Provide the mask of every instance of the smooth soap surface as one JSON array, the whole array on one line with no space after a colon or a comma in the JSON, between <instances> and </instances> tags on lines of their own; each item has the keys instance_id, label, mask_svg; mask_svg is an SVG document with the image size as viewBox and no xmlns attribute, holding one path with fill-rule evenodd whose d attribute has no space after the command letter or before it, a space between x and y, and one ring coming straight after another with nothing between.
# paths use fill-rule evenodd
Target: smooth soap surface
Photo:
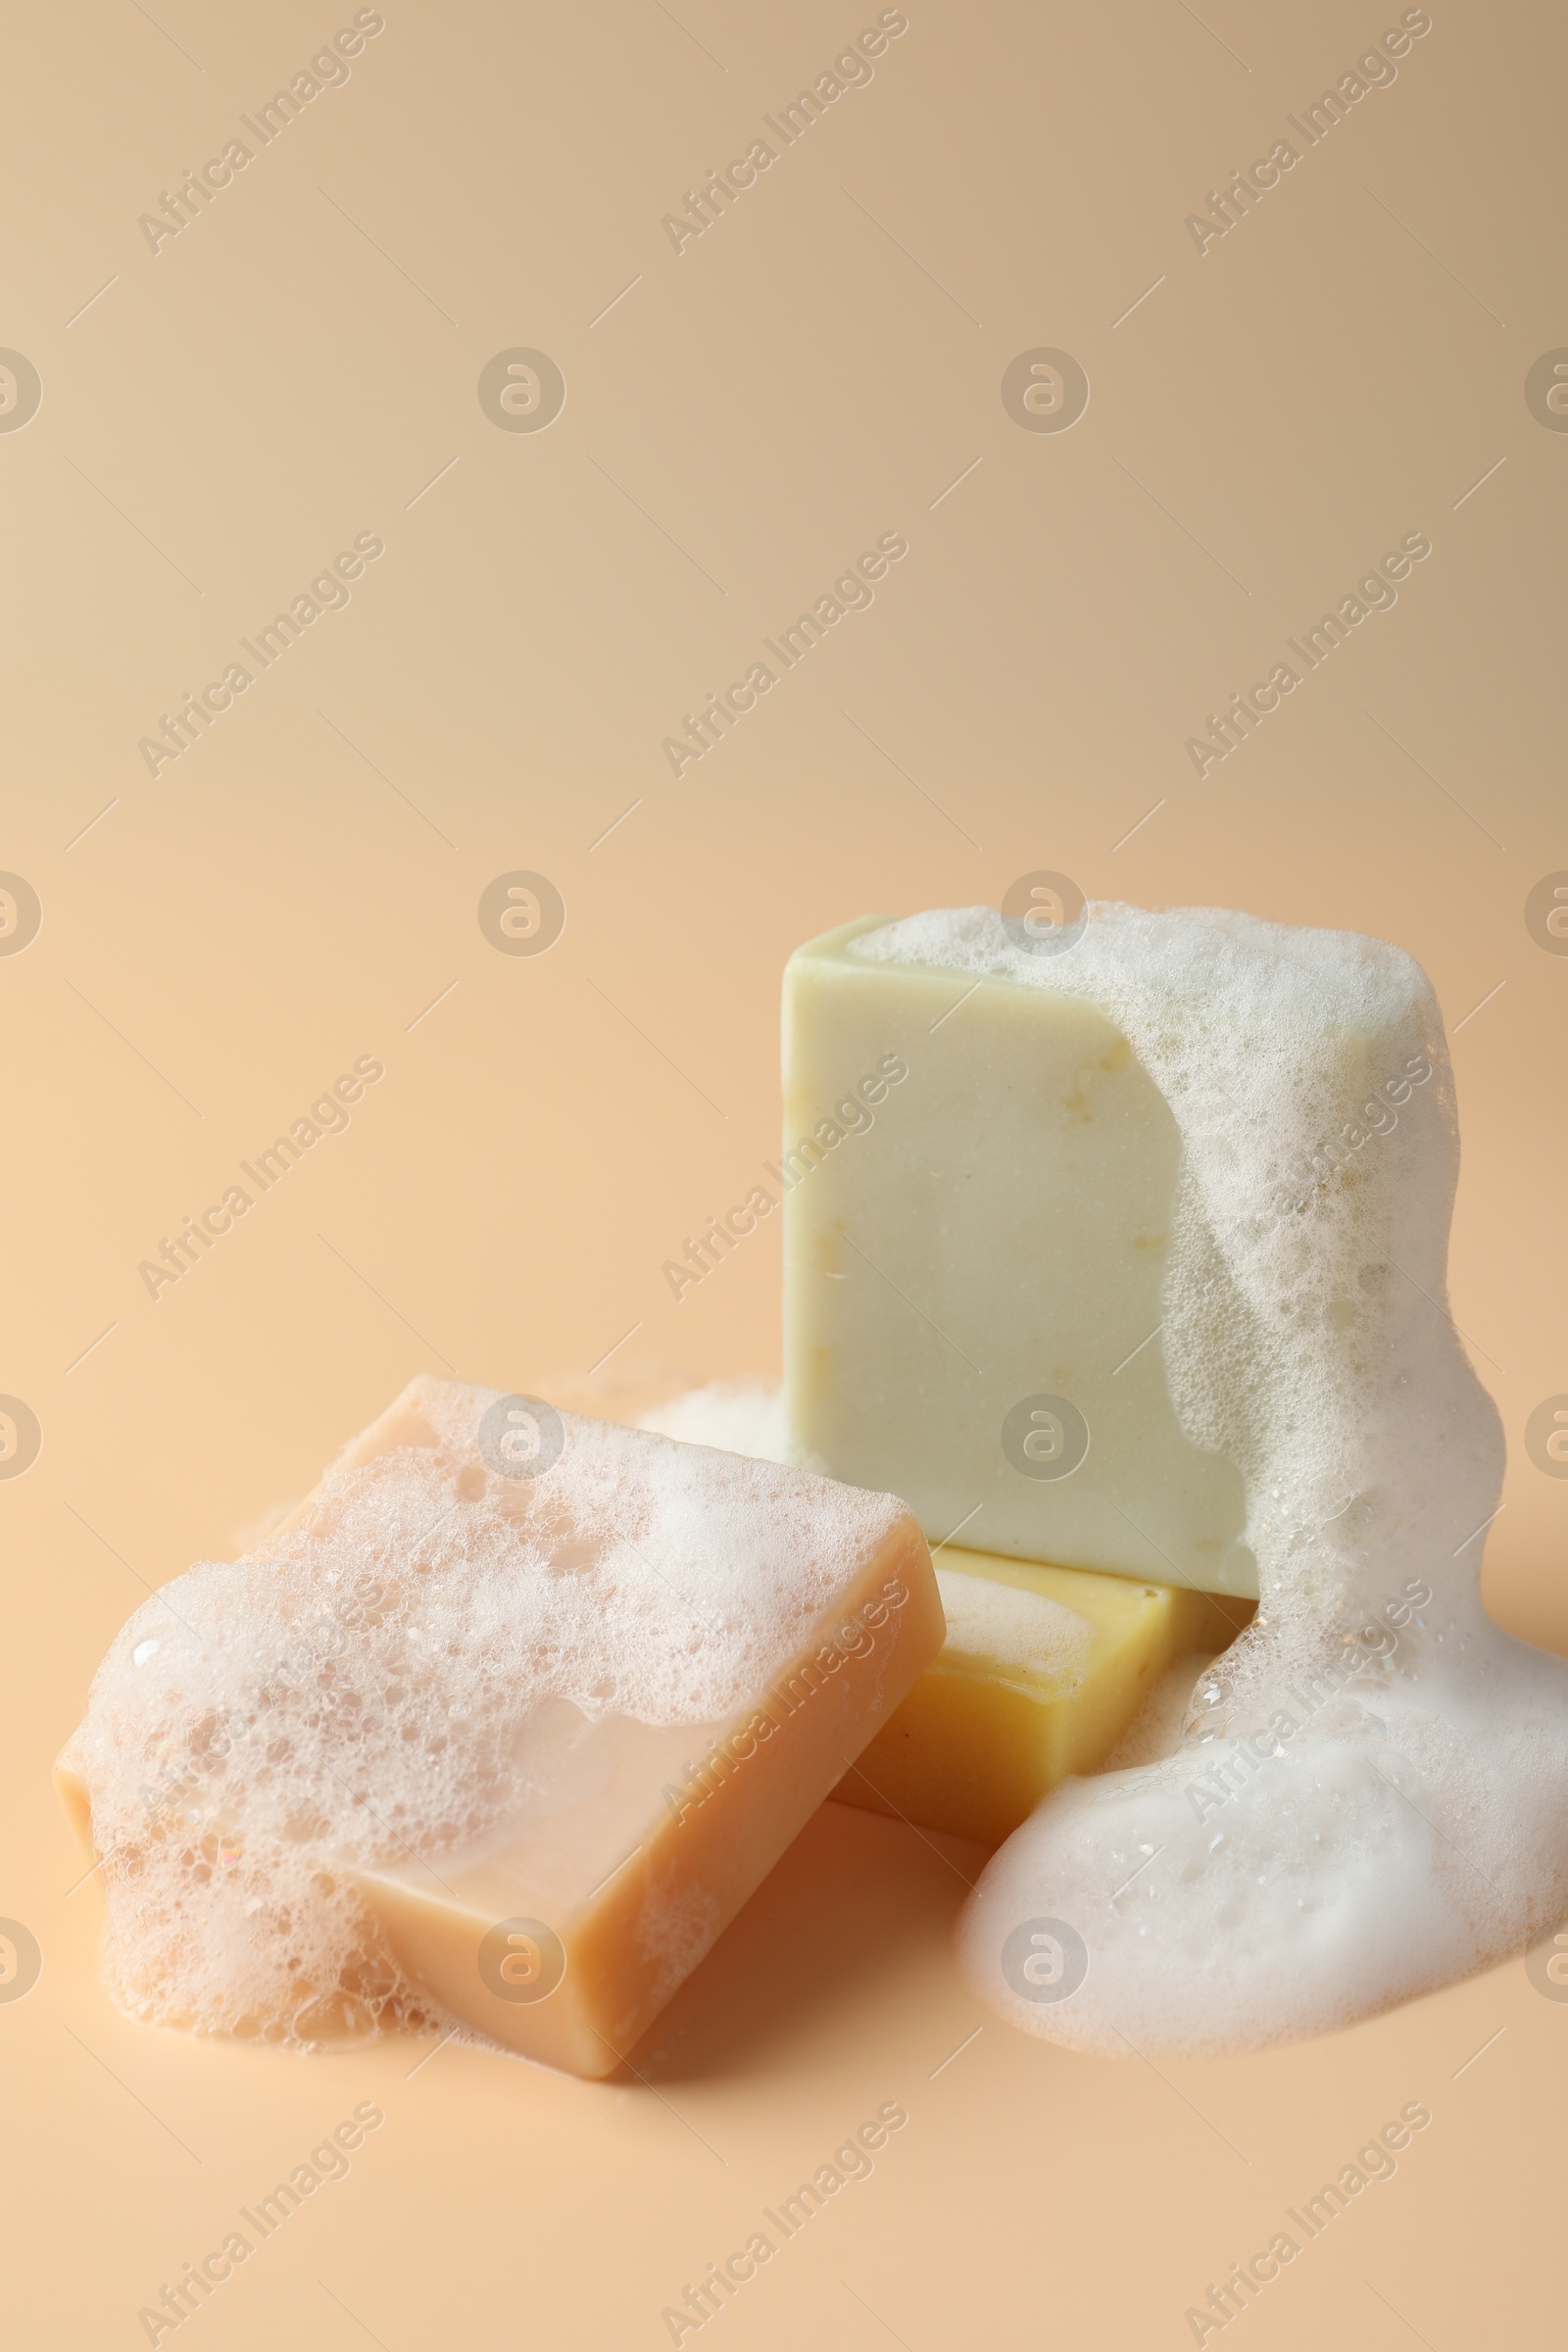
<instances>
[{"instance_id":1,"label":"smooth soap surface","mask_svg":"<svg viewBox=\"0 0 1568 2352\"><path fill-rule=\"evenodd\" d=\"M1004 1555L1256 1597L1256 1561L1243 1535L1246 1497L1237 1468L1184 1435L1167 1386L1159 1335L1182 1152L1174 1116L1121 1032L1094 1005L1013 981L854 956L849 943L881 923L869 916L802 947L788 964L784 986L786 1406L794 1457L833 1476L906 1497L936 1544L952 1538ZM1008 1414L1041 1396L1069 1399L1088 1429L1088 1449L1064 1477L1023 1471L1002 1442ZM876 1076L897 1064L907 1074L888 1085Z\"/></svg>"},{"instance_id":2,"label":"smooth soap surface","mask_svg":"<svg viewBox=\"0 0 1568 2352\"><path fill-rule=\"evenodd\" d=\"M938 1556L937 1573L950 1629L943 1649L833 1792L839 1800L906 1819L915 1825L999 1844L1023 1823L1052 1789L1070 1777L1095 1772L1104 1761L1167 1667L1185 1655L1223 1649L1250 1617L1250 1604L1162 1585L949 1547Z\"/></svg>"}]
</instances>

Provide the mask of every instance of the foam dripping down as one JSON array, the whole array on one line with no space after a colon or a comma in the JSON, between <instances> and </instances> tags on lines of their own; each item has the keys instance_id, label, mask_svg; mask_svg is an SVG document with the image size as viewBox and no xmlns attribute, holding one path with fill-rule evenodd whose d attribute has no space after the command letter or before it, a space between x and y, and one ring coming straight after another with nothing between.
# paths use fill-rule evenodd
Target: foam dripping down
<instances>
[{"instance_id":1,"label":"foam dripping down","mask_svg":"<svg viewBox=\"0 0 1568 2352\"><path fill-rule=\"evenodd\" d=\"M1262 1597L1253 1625L1200 1677L1175 1752L1059 1789L993 1858L958 1925L959 1966L975 1990L1011 2023L1063 2043L1104 2053L1215 2053L1256 2048L1354 2021L1508 1954L1568 1905L1568 1666L1499 1632L1479 1601L1480 1553L1499 1494L1504 1448L1497 1412L1474 1375L1445 1305L1446 1244L1459 1157L1452 1082L1440 1014L1426 975L1397 948L1349 933L1294 929L1216 909L1152 912L1099 902L1065 953L1033 955L990 908L928 911L856 939L851 952L875 960L928 964L1086 1000L1118 1024L1172 1108L1184 1146L1160 1339L1171 1396L1187 1435L1242 1469ZM1059 1967L1051 1956L1075 1937L1087 1968Z\"/></svg>"}]
</instances>

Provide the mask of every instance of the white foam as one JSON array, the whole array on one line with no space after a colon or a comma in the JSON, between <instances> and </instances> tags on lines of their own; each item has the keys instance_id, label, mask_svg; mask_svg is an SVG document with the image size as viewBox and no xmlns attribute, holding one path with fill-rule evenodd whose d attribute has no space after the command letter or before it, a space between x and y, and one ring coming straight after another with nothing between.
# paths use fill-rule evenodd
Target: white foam
<instances>
[{"instance_id":1,"label":"white foam","mask_svg":"<svg viewBox=\"0 0 1568 2352\"><path fill-rule=\"evenodd\" d=\"M1181 1745L1196 1685L1212 1661L1212 1651L1191 1651L1175 1659L1156 1679L1139 1710L1098 1769L1106 1772L1131 1769L1174 1754Z\"/></svg>"},{"instance_id":2,"label":"white foam","mask_svg":"<svg viewBox=\"0 0 1568 2352\"><path fill-rule=\"evenodd\" d=\"M499 1476L479 1450L477 1429L497 1391L419 1381L403 1400L392 1449L329 1471L304 1523L236 1564L197 1564L137 1610L99 1668L72 1758L87 1783L107 1902L109 1985L124 2008L142 2018L304 2044L330 2037L330 2010L343 1993L385 2024L420 2013L420 1998L376 1944L342 1869L433 1861L482 1845L529 1794L529 1730L569 1705L590 1722L613 1715L651 1726L723 1723L779 1672L872 1555L899 1510L891 1500L774 1466L565 1414L561 1458L531 1480Z\"/></svg>"},{"instance_id":3,"label":"white foam","mask_svg":"<svg viewBox=\"0 0 1568 2352\"><path fill-rule=\"evenodd\" d=\"M1493 1628L1479 1602L1480 1532L1498 1503L1502 1430L1446 1311L1446 1255L1458 1154L1451 1077L1439 1010L1424 973L1399 949L1349 933L1293 929L1215 909L1152 912L1097 902L1077 943L1049 956L1014 946L998 913L984 907L927 912L856 939L858 956L937 966L1092 1002L1120 1027L1171 1106L1184 1146L1162 1338L1167 1379L1184 1429L1243 1470L1262 1601L1251 1627L1201 1679L1176 1754L1060 1789L994 1858L959 1925L959 1960L973 1985L1017 2025L1087 2049L1177 2052L1251 2048L1359 2017L1512 1951L1568 1906L1568 1668ZM1041 1917L1065 1922L1085 1942L1089 1973L1068 1998L1041 1999L1004 1969L1008 1932Z\"/></svg>"},{"instance_id":4,"label":"white foam","mask_svg":"<svg viewBox=\"0 0 1568 2352\"><path fill-rule=\"evenodd\" d=\"M947 1648L1054 1679L1069 1689L1077 1683L1095 1639L1096 1628L1076 1612L1050 1597L1020 1587L939 1564L935 1568L947 1622Z\"/></svg>"},{"instance_id":5,"label":"white foam","mask_svg":"<svg viewBox=\"0 0 1568 2352\"><path fill-rule=\"evenodd\" d=\"M665 1436L781 1464L790 1460L783 1391L754 1380L714 1383L679 1396L643 1415L637 1426Z\"/></svg>"}]
</instances>

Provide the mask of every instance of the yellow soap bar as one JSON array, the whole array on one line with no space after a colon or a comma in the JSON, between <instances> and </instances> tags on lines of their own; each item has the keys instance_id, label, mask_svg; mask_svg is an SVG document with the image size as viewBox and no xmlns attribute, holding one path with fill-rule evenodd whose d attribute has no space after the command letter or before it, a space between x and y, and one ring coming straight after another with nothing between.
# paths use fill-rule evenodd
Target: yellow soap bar
<instances>
[{"instance_id":1,"label":"yellow soap bar","mask_svg":"<svg viewBox=\"0 0 1568 2352\"><path fill-rule=\"evenodd\" d=\"M937 1577L949 1625L946 1645L833 1792L839 1800L995 1845L1009 1836L1060 1781L1095 1771L1107 1756L1167 1666L1193 1651L1212 1654L1227 1645L1253 1612L1251 1602L1101 1573L946 1547L937 1558Z\"/></svg>"},{"instance_id":2,"label":"yellow soap bar","mask_svg":"<svg viewBox=\"0 0 1568 2352\"><path fill-rule=\"evenodd\" d=\"M102 1853L110 1986L138 2018L316 2047L398 2026L463 2023L529 2057L592 2078L614 2070L942 1645L944 1617L923 1534L898 1499L450 1382L418 1380L356 1441L267 1548L234 1564L202 1564L169 1586L122 1630L96 1679L87 1717L57 1768L59 1793L88 1851Z\"/></svg>"}]
</instances>

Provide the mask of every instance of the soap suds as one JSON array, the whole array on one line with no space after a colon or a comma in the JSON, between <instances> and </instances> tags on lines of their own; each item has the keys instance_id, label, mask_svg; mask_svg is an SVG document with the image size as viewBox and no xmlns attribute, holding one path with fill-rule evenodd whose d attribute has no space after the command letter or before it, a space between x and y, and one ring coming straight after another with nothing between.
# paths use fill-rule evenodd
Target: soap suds
<instances>
[{"instance_id":1,"label":"soap suds","mask_svg":"<svg viewBox=\"0 0 1568 2352\"><path fill-rule=\"evenodd\" d=\"M713 1383L679 1396L641 1416L637 1426L664 1436L781 1464L789 1460L783 1391L755 1381Z\"/></svg>"},{"instance_id":2,"label":"soap suds","mask_svg":"<svg viewBox=\"0 0 1568 2352\"><path fill-rule=\"evenodd\" d=\"M1102 1772L1124 1771L1170 1756L1181 1746L1196 1685L1212 1662L1212 1651L1192 1651L1177 1658L1158 1676L1136 1715L1098 1769Z\"/></svg>"},{"instance_id":3,"label":"soap suds","mask_svg":"<svg viewBox=\"0 0 1568 2352\"><path fill-rule=\"evenodd\" d=\"M1504 1956L1568 1906L1568 1667L1493 1627L1478 1595L1483 1531L1498 1504L1502 1429L1446 1311L1446 1248L1459 1158L1452 1083L1440 1014L1426 976L1402 951L1350 933L1294 929L1216 909L1152 912L1097 902L1079 941L1060 955L1032 956L987 907L927 912L856 938L850 952L874 960L924 964L1091 1002L1120 1027L1174 1112L1184 1147L1161 1343L1172 1398L1186 1434L1242 1470L1262 1599L1250 1628L1200 1677L1180 1748L1141 1767L1067 1785L998 1852L959 1923L959 1961L974 1988L1016 2025L1099 2052L1217 2052L1263 2046L1357 2019ZM1067 1998L1042 1999L1003 1971L1008 1933L1037 1918L1067 1922L1088 1948L1088 1977Z\"/></svg>"},{"instance_id":4,"label":"soap suds","mask_svg":"<svg viewBox=\"0 0 1568 2352\"><path fill-rule=\"evenodd\" d=\"M389 1449L329 1470L304 1522L236 1564L199 1563L137 1610L101 1664L68 1760L87 1786L107 1909L106 1976L117 2001L139 2019L311 2046L429 2016L381 1944L344 1872L464 1856L524 1806L545 1801L529 1767L540 1724L575 1708L587 1724L612 1714L657 1726L724 1722L778 1674L871 1557L900 1512L894 1501L767 1464L565 1414L561 1457L533 1479L499 1476L477 1441L495 1391L421 1379L400 1400Z\"/></svg>"},{"instance_id":5,"label":"soap suds","mask_svg":"<svg viewBox=\"0 0 1568 2352\"><path fill-rule=\"evenodd\" d=\"M1026 1589L937 1564L936 1574L947 1622L947 1649L1058 1681L1064 1692L1077 1686L1097 1631L1089 1621L1059 1602Z\"/></svg>"}]
</instances>

